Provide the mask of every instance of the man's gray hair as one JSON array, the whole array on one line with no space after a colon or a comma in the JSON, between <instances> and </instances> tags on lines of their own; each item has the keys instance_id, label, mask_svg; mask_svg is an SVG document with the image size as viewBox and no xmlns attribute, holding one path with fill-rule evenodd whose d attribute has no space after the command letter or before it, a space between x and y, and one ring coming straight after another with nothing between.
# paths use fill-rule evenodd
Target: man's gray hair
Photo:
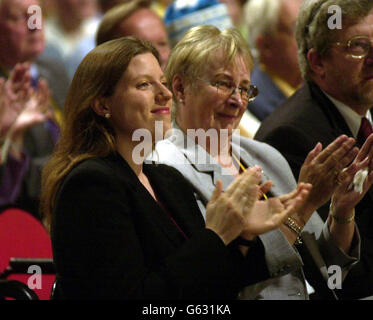
<instances>
[{"instance_id":1,"label":"man's gray hair","mask_svg":"<svg viewBox=\"0 0 373 320\"><path fill-rule=\"evenodd\" d=\"M329 7L334 6L341 8L342 16L342 28L357 22L369 14L373 7L373 0L303 0L297 20L296 35L298 50L298 56L302 75L305 80L310 80L311 70L308 62L307 55L308 51L312 48L322 57L327 53L339 30L329 28L328 21L336 12L328 12Z\"/></svg>"},{"instance_id":2,"label":"man's gray hair","mask_svg":"<svg viewBox=\"0 0 373 320\"><path fill-rule=\"evenodd\" d=\"M249 44L252 49L254 58L258 58L259 53L256 49L256 41L259 35L270 35L275 32L279 17L281 4L283 0L249 0L244 6L244 23L248 30L248 38Z\"/></svg>"}]
</instances>

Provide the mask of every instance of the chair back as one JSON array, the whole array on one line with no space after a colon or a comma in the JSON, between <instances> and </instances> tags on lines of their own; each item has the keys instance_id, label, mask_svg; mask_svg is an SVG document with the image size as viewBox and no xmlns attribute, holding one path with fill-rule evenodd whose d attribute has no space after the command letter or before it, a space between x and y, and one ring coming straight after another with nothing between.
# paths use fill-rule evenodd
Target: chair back
<instances>
[{"instance_id":1,"label":"chair back","mask_svg":"<svg viewBox=\"0 0 373 320\"><path fill-rule=\"evenodd\" d=\"M27 212L17 208L9 208L4 210L0 214L0 268L1 278L9 280L15 280L21 282L34 291L40 300L47 300L49 299L52 286L55 280L55 275L50 266L53 265L51 241L48 233L40 221Z\"/></svg>"},{"instance_id":2,"label":"chair back","mask_svg":"<svg viewBox=\"0 0 373 320\"><path fill-rule=\"evenodd\" d=\"M0 301L3 299L9 299L22 300L39 300L39 299L35 292L28 287L27 285L22 282L14 280L4 280L0 279Z\"/></svg>"}]
</instances>

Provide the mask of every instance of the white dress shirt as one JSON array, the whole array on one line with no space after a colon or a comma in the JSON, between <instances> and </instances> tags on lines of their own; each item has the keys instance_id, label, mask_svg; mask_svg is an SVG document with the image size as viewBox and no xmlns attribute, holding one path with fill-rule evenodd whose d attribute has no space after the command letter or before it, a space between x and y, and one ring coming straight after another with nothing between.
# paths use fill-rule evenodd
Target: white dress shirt
<instances>
[{"instance_id":1,"label":"white dress shirt","mask_svg":"<svg viewBox=\"0 0 373 320\"><path fill-rule=\"evenodd\" d=\"M354 137L357 138L358 133L360 128L362 116L357 113L351 108L342 102L330 96L330 95L323 91L325 95L329 98L339 111L346 122ZM372 117L370 112L369 109L365 116L369 121L372 125Z\"/></svg>"}]
</instances>

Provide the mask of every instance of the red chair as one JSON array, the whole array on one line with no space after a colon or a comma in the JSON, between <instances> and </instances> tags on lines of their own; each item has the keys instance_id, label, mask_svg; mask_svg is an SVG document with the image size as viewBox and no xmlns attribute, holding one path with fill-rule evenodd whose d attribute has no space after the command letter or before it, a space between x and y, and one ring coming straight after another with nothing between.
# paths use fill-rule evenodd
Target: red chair
<instances>
[{"instance_id":1,"label":"red chair","mask_svg":"<svg viewBox=\"0 0 373 320\"><path fill-rule=\"evenodd\" d=\"M22 282L21 282L14 280L4 280L0 279L0 301L9 299L20 300L39 300L39 299L35 292Z\"/></svg>"},{"instance_id":2,"label":"red chair","mask_svg":"<svg viewBox=\"0 0 373 320\"><path fill-rule=\"evenodd\" d=\"M52 287L55 280L55 276L52 251L50 238L48 233L40 221L27 212L20 209L12 208L3 210L0 214L0 278L19 281L29 286L36 294L40 300L49 300ZM41 269L41 277L37 277L36 274ZM41 288L37 287L41 284Z\"/></svg>"}]
</instances>

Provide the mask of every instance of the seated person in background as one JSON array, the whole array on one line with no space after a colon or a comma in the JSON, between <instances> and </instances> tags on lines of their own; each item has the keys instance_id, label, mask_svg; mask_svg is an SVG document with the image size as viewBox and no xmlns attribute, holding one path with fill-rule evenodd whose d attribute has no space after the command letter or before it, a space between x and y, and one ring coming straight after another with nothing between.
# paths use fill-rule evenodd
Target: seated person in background
<instances>
[{"instance_id":1,"label":"seated person in background","mask_svg":"<svg viewBox=\"0 0 373 320\"><path fill-rule=\"evenodd\" d=\"M99 45L107 41L126 36L134 36L140 39L146 40L152 43L158 51L160 55L162 70L165 66L170 53L170 48L167 33L163 22L160 18L150 7L149 1L145 0L133 0L115 7L108 11L104 16L99 26L96 36L96 44Z\"/></svg>"},{"instance_id":2,"label":"seated person in background","mask_svg":"<svg viewBox=\"0 0 373 320\"><path fill-rule=\"evenodd\" d=\"M0 156L1 171L0 176L0 206L4 206L14 204L21 191L23 179L29 167L29 156L22 149L24 136L28 129L36 124L45 122L52 115L48 110L49 106L48 104L49 92L45 81L40 81L38 90L36 91L30 86L30 81L29 64L18 64L13 70L9 79L0 78L0 137L1 141Z\"/></svg>"},{"instance_id":3,"label":"seated person in background","mask_svg":"<svg viewBox=\"0 0 373 320\"><path fill-rule=\"evenodd\" d=\"M96 37L97 29L103 17L109 10L118 5L122 3L130 2L131 0L97 0L98 9L97 20L93 29L89 30L89 34L79 41L72 52L65 57L65 63L70 82L78 66L88 52L93 49L96 45L95 39Z\"/></svg>"},{"instance_id":4,"label":"seated person in background","mask_svg":"<svg viewBox=\"0 0 373 320\"><path fill-rule=\"evenodd\" d=\"M22 134L12 135L10 150L13 154L16 148L19 156L22 154L29 160L23 176L22 183L18 190L8 190L2 199L16 199L9 204L19 206L38 217L38 201L40 189L41 170L53 147L58 137L58 125L54 119L58 120L64 100L68 85L68 81L62 66L48 55L44 55L45 42L43 33L43 29L32 29L28 27L28 19L32 17L27 11L30 6L39 4L38 0L1 0L0 5L0 77L9 78L13 71L15 81L23 85L25 90L30 90L30 87L35 88L37 99L49 100L49 107L53 108L53 117L36 122L30 117L27 126L22 125ZM14 71L16 64L28 62L28 67L22 66L23 71ZM45 110L45 101L40 101L42 110ZM30 113L26 112L19 120L23 119ZM42 77L46 82L41 83ZM51 93L48 98L47 91ZM13 167L13 172L18 170ZM28 84L24 83L27 78ZM40 89L43 92L37 93Z\"/></svg>"},{"instance_id":5,"label":"seated person in background","mask_svg":"<svg viewBox=\"0 0 373 320\"><path fill-rule=\"evenodd\" d=\"M252 83L260 88L260 93L253 103L249 104L248 110L261 121L274 111L287 97L291 96L300 85L302 81L297 54L297 46L295 36L295 24L301 2L301 0L251 0L244 6L244 11L245 23L248 29L249 39L249 43L253 50L254 56L258 64L254 67L251 77Z\"/></svg>"},{"instance_id":6,"label":"seated person in background","mask_svg":"<svg viewBox=\"0 0 373 320\"><path fill-rule=\"evenodd\" d=\"M165 140L158 142L153 160L172 166L179 170L193 185L198 203L203 210L212 196L216 183L220 178L223 182L223 188L228 188L247 168L259 165L263 170L263 181L272 180L274 184L270 192L272 196L279 196L294 189L297 184L286 161L277 150L268 145L233 134L247 106L257 95L257 89L251 84L250 77L252 66L252 60L249 47L238 31L233 29L221 31L214 26L203 26L190 29L179 43L172 49L165 72L167 82L173 93L174 134ZM359 236L354 222L339 224L336 220L343 220L350 217L354 209L373 181L373 173L371 173L361 195L347 190L356 171L366 166L373 168L373 135L357 157L358 149L354 147L355 140L342 135L324 150L318 145L310 152L302 169L302 173L298 181L311 183L313 187L307 200L301 209L277 229L260 236L266 250L267 265L272 279L245 289L240 298L247 299L308 299L304 271L312 264L318 265L314 275L305 275L315 289L324 290L321 294L329 298L334 297L334 293L326 287L327 279L321 277L320 271L332 264L340 267L344 275L355 264L359 256ZM325 224L315 210L327 201L332 196L334 211ZM334 183L335 174L339 174L340 186ZM315 259L306 259L306 253ZM341 172L345 166L349 166L347 170ZM298 251L303 253L301 261Z\"/></svg>"},{"instance_id":7,"label":"seated person in background","mask_svg":"<svg viewBox=\"0 0 373 320\"><path fill-rule=\"evenodd\" d=\"M177 43L190 28L201 25L213 25L223 30L234 26L227 4L217 0L196 0L192 1L176 0L169 4L166 10L163 18L171 45L171 47L175 46Z\"/></svg>"},{"instance_id":8,"label":"seated person in background","mask_svg":"<svg viewBox=\"0 0 373 320\"><path fill-rule=\"evenodd\" d=\"M85 40L85 38L93 36L97 28L99 21L97 1L95 0L49 0L54 2L54 11L45 20L45 34L47 43L57 49L60 53L63 59L67 57L75 51L80 42Z\"/></svg>"},{"instance_id":9,"label":"seated person in background","mask_svg":"<svg viewBox=\"0 0 373 320\"><path fill-rule=\"evenodd\" d=\"M164 165L143 165L143 160L154 147L155 138L170 127L171 92L167 88L158 53L150 43L130 37L109 41L93 49L80 64L72 82L64 109L64 125L59 143L43 174L43 188L42 207L47 219L47 225L51 220L51 236L57 275L55 298L71 299L233 299L244 285L268 278L268 273L264 261L264 251L260 240L255 241L256 235L275 228L288 216L300 208L309 193L310 185L302 184L291 193L282 198L276 198L270 206L264 206L258 199L265 185L260 186L261 168L253 168L243 175L223 194L219 181L206 211L206 225L195 201L192 188L177 170ZM147 133L143 150L139 150L140 142L133 137L138 130ZM244 247L238 243L249 243L251 247ZM157 127L156 121L162 124Z\"/></svg>"},{"instance_id":10,"label":"seated person in background","mask_svg":"<svg viewBox=\"0 0 373 320\"><path fill-rule=\"evenodd\" d=\"M297 38L302 74L306 82L292 97L287 100L264 122L256 135L256 139L266 142L278 149L288 161L295 177L299 176L303 161L309 151L319 142L325 146L342 134L356 138L358 146L362 146L367 136L372 132L373 82L373 52L372 48L373 28L373 2L366 0L357 1L341 0L331 1L319 0L305 2L300 11L297 27ZM373 189L371 188L356 207L356 220L362 240L361 261L347 277L340 293L341 298L360 298L373 295ZM335 13L328 13L328 8L333 5L342 9L341 29L328 27L329 22L334 19ZM328 202L317 211L325 221L330 211Z\"/></svg>"},{"instance_id":11,"label":"seated person in background","mask_svg":"<svg viewBox=\"0 0 373 320\"><path fill-rule=\"evenodd\" d=\"M250 0L218 0L222 3L226 4L229 14L232 20L233 26L239 30L244 38L248 41L248 30L244 20L244 8L245 4Z\"/></svg>"}]
</instances>

